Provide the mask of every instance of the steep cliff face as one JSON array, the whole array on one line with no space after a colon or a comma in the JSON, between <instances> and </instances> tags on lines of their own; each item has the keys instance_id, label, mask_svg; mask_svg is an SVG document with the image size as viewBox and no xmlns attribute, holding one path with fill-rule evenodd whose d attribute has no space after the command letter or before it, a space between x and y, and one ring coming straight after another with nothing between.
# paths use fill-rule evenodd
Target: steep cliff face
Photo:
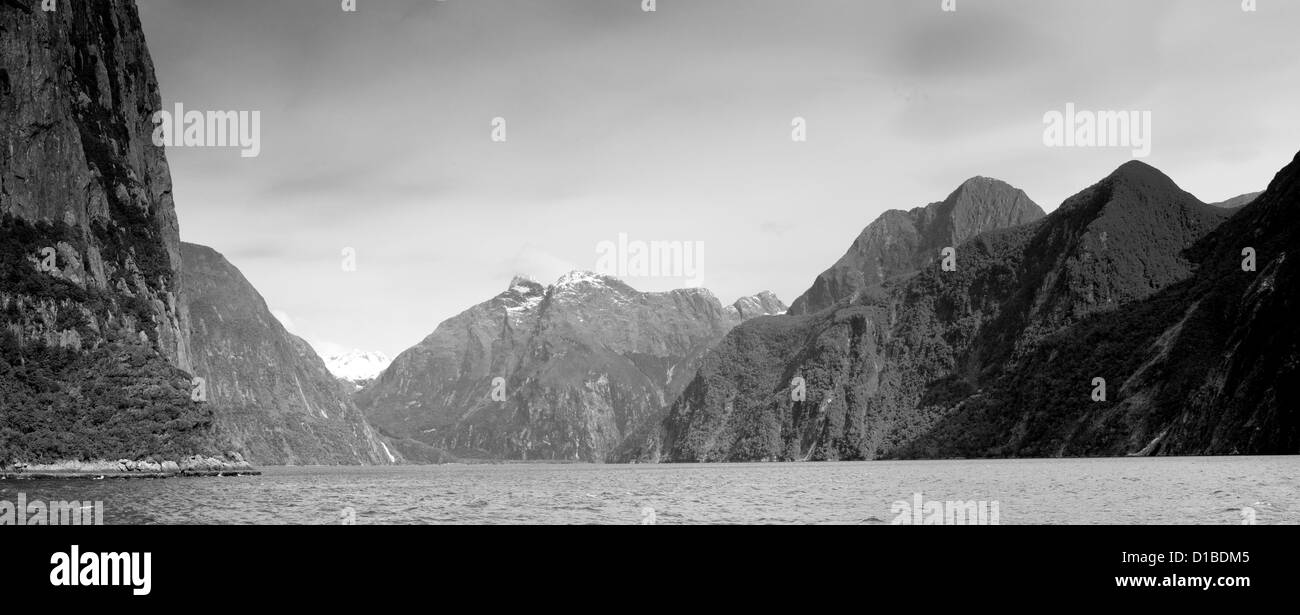
<instances>
[{"instance_id":1,"label":"steep cliff face","mask_svg":"<svg viewBox=\"0 0 1300 615\"><path fill-rule=\"evenodd\" d=\"M956 246L985 231L1014 227L1040 219L1045 214L1024 192L998 180L978 176L966 181L942 201L908 211L890 210L866 227L843 257L815 280L811 288L793 302L790 309L791 315L812 314L853 298L863 291L880 285L889 279L918 269L938 256L941 249Z\"/></svg>"},{"instance_id":2,"label":"steep cliff face","mask_svg":"<svg viewBox=\"0 0 1300 615\"><path fill-rule=\"evenodd\" d=\"M186 317L177 300L179 241L168 167L162 150L151 143L151 116L160 106L158 88L134 4L128 0L60 3L57 11L45 12L32 0L0 2L0 338L6 359L0 369L0 410L8 456L37 459L198 452L209 444L207 411L191 402Z\"/></svg>"},{"instance_id":3,"label":"steep cliff face","mask_svg":"<svg viewBox=\"0 0 1300 615\"><path fill-rule=\"evenodd\" d=\"M933 261L914 274L895 278L849 305L810 316L766 319L739 326L705 359L696 378L673 405L658 434L627 448L629 457L680 461L779 459L858 459L900 455L915 456L1057 454L1062 451L1131 452L1123 443L1083 436L1072 450L1061 443L1076 423L1059 420L1078 398L1087 403L1093 376L1051 377L1050 368L1066 358L1097 361L1097 355L1078 348L1040 355L1043 344L1088 320L1112 339L1142 339L1115 315L1157 299L1160 292L1190 280L1198 264L1185 251L1233 213L1201 203L1153 168L1132 162L1067 202L1039 223L985 233L957 247L957 271L944 271ZM977 405L1002 417L1056 417L1023 424L969 418ZM1000 386L1028 394L991 398L989 389ZM1140 403L1132 411L1145 416L1158 413ZM1167 327L1182 321L1181 317L1163 321ZM802 378L805 397L795 394ZM998 436L1019 444L1010 448Z\"/></svg>"},{"instance_id":4,"label":"steep cliff face","mask_svg":"<svg viewBox=\"0 0 1300 615\"><path fill-rule=\"evenodd\" d=\"M414 439L465 457L602 461L625 435L659 412L691 377L702 354L744 317L765 309L783 311L786 307L769 295L749 297L726 309L704 289L645 294L614 278L575 272L548 286L517 278L506 292L447 321L421 343L399 356L374 384L357 394L358 402L372 422L387 435Z\"/></svg>"},{"instance_id":5,"label":"steep cliff face","mask_svg":"<svg viewBox=\"0 0 1300 615\"><path fill-rule=\"evenodd\" d=\"M217 430L239 453L257 464L288 465L377 464L397 461L369 426L339 383L313 349L303 340L289 333L270 312L263 298L231 263L208 247L182 243L184 296L191 318L195 375L205 380L207 397L215 412Z\"/></svg>"},{"instance_id":6,"label":"steep cliff face","mask_svg":"<svg viewBox=\"0 0 1300 615\"><path fill-rule=\"evenodd\" d=\"M160 108L159 90L134 3L127 0L100 2L73 2L53 12L40 11L36 2L0 5L0 87L3 109L0 119L0 170L0 212L9 231L36 230L30 242L58 252L53 276L84 289L133 298L139 304L130 325L149 336L154 346L179 368L188 367L184 325L175 303L179 240L169 169L162 149L152 144L152 114ZM5 263L6 268L39 263L40 250L30 250L25 262Z\"/></svg>"}]
</instances>

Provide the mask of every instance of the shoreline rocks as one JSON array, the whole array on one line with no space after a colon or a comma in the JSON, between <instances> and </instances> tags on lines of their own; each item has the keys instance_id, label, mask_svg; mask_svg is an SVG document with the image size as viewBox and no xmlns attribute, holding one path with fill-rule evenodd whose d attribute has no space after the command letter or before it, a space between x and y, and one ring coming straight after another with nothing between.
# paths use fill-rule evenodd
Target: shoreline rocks
<instances>
[{"instance_id":1,"label":"shoreline rocks","mask_svg":"<svg viewBox=\"0 0 1300 615\"><path fill-rule=\"evenodd\" d=\"M32 464L17 462L9 466L0 466L0 479L115 478L165 478L177 476L257 476L262 474L237 452L229 452L222 459L194 455L178 460L157 460L152 457L141 460L120 459L115 461L101 460L87 461L69 460L46 464Z\"/></svg>"}]
</instances>

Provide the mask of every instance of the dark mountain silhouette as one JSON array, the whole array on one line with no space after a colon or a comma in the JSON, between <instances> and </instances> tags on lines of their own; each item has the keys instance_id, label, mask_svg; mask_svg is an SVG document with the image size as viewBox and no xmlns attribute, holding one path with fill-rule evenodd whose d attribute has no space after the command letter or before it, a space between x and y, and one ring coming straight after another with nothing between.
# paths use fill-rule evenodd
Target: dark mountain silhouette
<instances>
[{"instance_id":1,"label":"dark mountain silhouette","mask_svg":"<svg viewBox=\"0 0 1300 615\"><path fill-rule=\"evenodd\" d=\"M419 441L462 457L603 461L616 444L647 419L656 416L693 376L698 359L734 325L762 311L785 311L785 307L769 293L743 299L726 308L706 289L689 289L658 293L639 292L615 278L574 272L549 287L517 277L507 291L443 323L421 343L399 355L375 383L359 392L356 399L372 423L386 435Z\"/></svg>"},{"instance_id":2,"label":"dark mountain silhouette","mask_svg":"<svg viewBox=\"0 0 1300 615\"><path fill-rule=\"evenodd\" d=\"M1133 161L1070 199L1045 219L1029 225L984 233L958 247L958 270L945 272L933 261L914 274L898 277L844 306L808 316L758 319L735 328L703 362L697 376L674 403L661 425L619 449L626 458L677 460L856 459L903 455L942 456L1113 454L1140 452L1151 442L1144 431L1093 432L1079 412L1103 409L1089 405L1092 379L1110 374L1112 401L1125 396L1127 377L1123 367L1106 368L1097 352L1116 352L1109 343L1096 352L1065 344L1083 326L1111 343L1123 339L1125 351L1104 356L1124 366L1155 351L1138 343L1185 320L1151 312L1151 305L1166 305L1168 292L1192 283L1194 272L1222 267L1188 251L1234 212L1203 204L1149 165ZM1163 411L1133 397L1126 407L1131 426L1144 421L1172 429ZM1161 372L1166 400L1193 394L1190 383ZM1198 440L1163 441L1161 452L1217 450ZM792 399L798 377L806 383L806 400ZM1237 440L1232 444L1258 453L1274 449ZM1061 372L1071 359L1080 361L1078 371ZM1264 195L1239 215L1270 202ZM997 415L978 419L973 408Z\"/></svg>"},{"instance_id":3,"label":"dark mountain silhouette","mask_svg":"<svg viewBox=\"0 0 1300 615\"><path fill-rule=\"evenodd\" d=\"M942 201L908 211L890 210L866 227L843 257L815 280L811 288L791 304L790 314L806 314L818 312L845 300L851 300L862 290L877 286L895 276L916 270L937 256L942 248L956 246L985 231L1016 226L1039 219L1045 214L1024 192L996 179L977 177L966 181Z\"/></svg>"},{"instance_id":4,"label":"dark mountain silhouette","mask_svg":"<svg viewBox=\"0 0 1300 615\"><path fill-rule=\"evenodd\" d=\"M378 464L398 461L365 421L340 382L330 374L322 360L305 341L289 333L270 312L263 298L234 265L209 247L182 243L183 271L183 296L191 318L191 344L195 375L205 379L207 402L214 408L216 428L242 456L261 464L292 465Z\"/></svg>"}]
</instances>

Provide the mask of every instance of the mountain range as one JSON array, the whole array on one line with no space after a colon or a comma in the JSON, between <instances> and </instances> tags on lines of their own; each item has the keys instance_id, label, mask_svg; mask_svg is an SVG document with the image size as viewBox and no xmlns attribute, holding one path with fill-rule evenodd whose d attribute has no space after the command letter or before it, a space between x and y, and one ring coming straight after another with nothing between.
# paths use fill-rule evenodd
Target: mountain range
<instances>
[{"instance_id":1,"label":"mountain range","mask_svg":"<svg viewBox=\"0 0 1300 615\"><path fill-rule=\"evenodd\" d=\"M771 292L744 298L726 307L706 289L688 289L657 293L640 292L616 278L574 271L547 287L526 278L515 278L506 291L440 324L424 341L398 356L373 384L359 392L356 399L368 418L383 434L418 441L461 457L603 461L630 432L660 414L691 378L701 356L734 326L752 317L783 312L787 309Z\"/></svg>"},{"instance_id":2,"label":"mountain range","mask_svg":"<svg viewBox=\"0 0 1300 615\"><path fill-rule=\"evenodd\" d=\"M1263 191L1208 205L1144 162L1128 162L1047 214L1021 191L996 179L973 177L936 203L882 214L789 308L767 291L724 305L706 289L642 292L615 278L575 271L548 285L517 277L505 291L438 325L429 336L391 361L370 352L321 359L307 343L286 331L238 269L213 249L181 242L165 150L153 144L151 115L162 99L133 1L75 2L35 19L30 2L0 2L0 330L0 464L101 460L173 461L200 456L274 464L436 463L460 458L593 461L726 461L1300 453L1297 401L1297 263L1300 160L1290 162Z\"/></svg>"},{"instance_id":3,"label":"mountain range","mask_svg":"<svg viewBox=\"0 0 1300 615\"><path fill-rule=\"evenodd\" d=\"M737 327L704 359L698 373L657 429L624 446L618 460L719 461L1157 454L1295 453L1297 441L1292 389L1284 375L1295 368L1296 338L1281 316L1297 296L1287 285L1286 245L1294 245L1297 164L1290 165L1250 204L1233 209L1203 204L1155 168L1131 161L1036 222L979 234L956 247L956 270L944 271L937 258L886 279L875 288L813 314L755 320ZM1242 250L1257 249L1259 272L1242 272Z\"/></svg>"},{"instance_id":4,"label":"mountain range","mask_svg":"<svg viewBox=\"0 0 1300 615\"><path fill-rule=\"evenodd\" d=\"M1095 310L1023 348L1002 372L987 379L984 393L955 407L922 436L899 451L901 456L1049 456L1287 454L1300 453L1300 390L1296 379L1300 356L1300 338L1291 320L1300 301L1295 250L1300 242L1300 155L1257 196L1225 222L1194 240L1180 252L1180 261L1190 264L1192 270L1114 310ZM1110 385L1109 396L1101 402L1071 394L1078 380L1101 377ZM1167 188L1172 184L1152 169L1145 169L1152 180Z\"/></svg>"}]
</instances>

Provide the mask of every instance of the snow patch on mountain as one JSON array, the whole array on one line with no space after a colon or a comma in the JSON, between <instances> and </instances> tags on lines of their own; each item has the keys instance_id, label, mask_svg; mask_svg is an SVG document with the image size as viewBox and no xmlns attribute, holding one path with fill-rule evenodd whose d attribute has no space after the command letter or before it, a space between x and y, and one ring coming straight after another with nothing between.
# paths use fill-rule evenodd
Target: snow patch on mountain
<instances>
[{"instance_id":1,"label":"snow patch on mountain","mask_svg":"<svg viewBox=\"0 0 1300 615\"><path fill-rule=\"evenodd\" d=\"M603 277L594 273L586 271L574 271L566 274L559 279L554 285L555 288L562 289L587 285L604 286L605 282Z\"/></svg>"},{"instance_id":2,"label":"snow patch on mountain","mask_svg":"<svg viewBox=\"0 0 1300 615\"><path fill-rule=\"evenodd\" d=\"M335 377L358 386L363 386L378 377L392 362L388 356L381 352L372 352L356 350L348 352L329 356L325 358L326 367Z\"/></svg>"}]
</instances>

